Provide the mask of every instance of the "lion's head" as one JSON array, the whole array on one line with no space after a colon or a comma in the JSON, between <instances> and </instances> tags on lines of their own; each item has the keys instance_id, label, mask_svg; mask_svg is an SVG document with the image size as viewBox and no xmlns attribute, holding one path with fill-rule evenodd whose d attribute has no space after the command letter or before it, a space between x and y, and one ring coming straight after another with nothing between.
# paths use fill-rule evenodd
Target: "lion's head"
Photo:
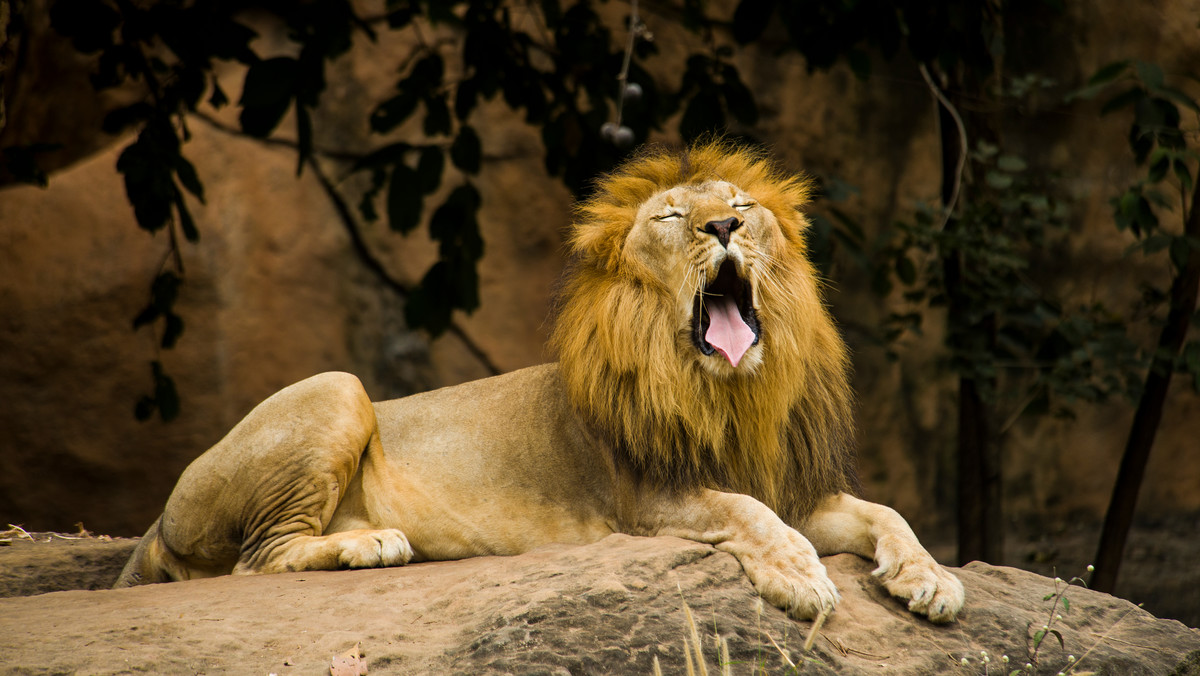
<instances>
[{"instance_id":1,"label":"lion's head","mask_svg":"<svg viewBox=\"0 0 1200 676\"><path fill-rule=\"evenodd\" d=\"M578 206L570 247L577 260L566 277L552 339L572 403L612 441L622 462L648 481L669 486L705 485L755 495L789 519L801 519L824 494L849 488L852 427L847 352L822 302L817 275L806 255L804 232L809 223L798 209L808 202L811 181L779 170L760 153L712 141L680 152L646 150L600 181L594 197Z\"/></svg>"}]
</instances>

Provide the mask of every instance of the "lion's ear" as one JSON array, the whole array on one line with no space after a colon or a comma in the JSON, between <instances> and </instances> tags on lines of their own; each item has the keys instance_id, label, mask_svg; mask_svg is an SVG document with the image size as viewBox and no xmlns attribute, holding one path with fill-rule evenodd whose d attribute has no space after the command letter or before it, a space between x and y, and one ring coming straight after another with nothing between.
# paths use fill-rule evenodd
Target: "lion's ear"
<instances>
[{"instance_id":1,"label":"lion's ear","mask_svg":"<svg viewBox=\"0 0 1200 676\"><path fill-rule=\"evenodd\" d=\"M603 268L610 269L616 265L623 243L625 233L599 223L584 223L576 225L570 241L571 252L584 260L593 262Z\"/></svg>"},{"instance_id":2,"label":"lion's ear","mask_svg":"<svg viewBox=\"0 0 1200 676\"><path fill-rule=\"evenodd\" d=\"M609 270L615 269L625 242L637 212L636 203L609 203L593 201L580 206L576 213L576 222L573 227L569 243L571 253L583 259Z\"/></svg>"}]
</instances>

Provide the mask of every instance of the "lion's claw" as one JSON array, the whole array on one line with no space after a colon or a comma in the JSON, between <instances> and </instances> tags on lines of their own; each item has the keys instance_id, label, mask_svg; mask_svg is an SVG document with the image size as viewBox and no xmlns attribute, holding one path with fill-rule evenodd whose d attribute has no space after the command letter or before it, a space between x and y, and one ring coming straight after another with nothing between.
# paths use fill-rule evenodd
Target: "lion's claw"
<instances>
[{"instance_id":1,"label":"lion's claw","mask_svg":"<svg viewBox=\"0 0 1200 676\"><path fill-rule=\"evenodd\" d=\"M908 602L908 610L925 616L935 623L945 623L954 621L964 602L964 590L961 581L922 551L920 555L912 555L906 560L880 555L880 565L872 574L880 579L890 594Z\"/></svg>"},{"instance_id":2,"label":"lion's claw","mask_svg":"<svg viewBox=\"0 0 1200 676\"><path fill-rule=\"evenodd\" d=\"M396 529L381 529L377 530L366 530L353 534L357 537L345 539L341 544L341 551L338 558L339 564L348 568L372 568L404 565L413 558L413 551L404 533Z\"/></svg>"}]
</instances>

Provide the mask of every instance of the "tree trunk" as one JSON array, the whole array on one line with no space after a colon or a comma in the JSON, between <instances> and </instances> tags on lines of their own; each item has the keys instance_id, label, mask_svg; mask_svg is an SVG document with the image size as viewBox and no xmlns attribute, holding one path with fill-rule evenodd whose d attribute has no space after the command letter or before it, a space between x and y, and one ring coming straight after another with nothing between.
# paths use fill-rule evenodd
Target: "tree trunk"
<instances>
[{"instance_id":1,"label":"tree trunk","mask_svg":"<svg viewBox=\"0 0 1200 676\"><path fill-rule=\"evenodd\" d=\"M980 391L989 385L963 375L959 380L958 413L958 430L956 443L957 473L957 523L958 561L960 565L975 560L1000 563L1002 559L1003 531L1001 476L999 460L991 434L991 412ZM957 122L945 105L938 104L942 173L941 199L945 209L953 209L955 200L961 193L959 163L963 150ZM949 322L953 323L965 316L968 302L961 294L964 265L970 265L959 252L942 252L943 278L948 301ZM971 328L987 333L993 330L994 318L984 318L981 326ZM950 217L944 225L948 231L962 226L956 218ZM965 347L955 343L961 339L951 335L951 348Z\"/></svg>"},{"instance_id":2,"label":"tree trunk","mask_svg":"<svg viewBox=\"0 0 1200 676\"><path fill-rule=\"evenodd\" d=\"M1196 309L1200 282L1200 250L1192 246L1185 267L1173 281L1170 293L1170 309L1158 342L1158 347L1146 378L1143 394L1137 408L1106 515L1095 560L1095 569L1091 581L1092 589L1111 593L1115 587L1126 542L1151 449L1159 427L1176 360L1186 339L1191 319ZM1184 231L1185 237L1200 238L1200 185L1199 181L1194 189Z\"/></svg>"}]
</instances>

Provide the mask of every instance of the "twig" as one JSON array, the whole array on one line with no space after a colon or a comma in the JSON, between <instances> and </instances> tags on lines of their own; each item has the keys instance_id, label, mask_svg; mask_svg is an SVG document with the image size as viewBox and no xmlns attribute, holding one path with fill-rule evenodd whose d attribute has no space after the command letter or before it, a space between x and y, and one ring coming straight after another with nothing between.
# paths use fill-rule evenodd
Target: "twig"
<instances>
[{"instance_id":1,"label":"twig","mask_svg":"<svg viewBox=\"0 0 1200 676\"><path fill-rule=\"evenodd\" d=\"M386 286L402 298L407 299L410 292L407 286L392 277L379 259L374 256L358 229L357 224L348 205L315 160L309 156L308 162L318 180L326 192L350 237L352 246L359 258L380 280ZM460 325L452 321L448 327L448 331L457 337L471 354L494 376L503 372L466 332Z\"/></svg>"},{"instance_id":2,"label":"twig","mask_svg":"<svg viewBox=\"0 0 1200 676\"><path fill-rule=\"evenodd\" d=\"M884 660L890 658L890 655L878 655L846 646L840 638L835 640L822 632L821 636L844 657L852 655L858 656L870 659Z\"/></svg>"},{"instance_id":3,"label":"twig","mask_svg":"<svg viewBox=\"0 0 1200 676\"><path fill-rule=\"evenodd\" d=\"M339 160L357 160L364 156L350 153L314 150L313 156L308 157L307 161L331 202L350 238L352 247L360 259L379 279L383 284L403 299L407 299L410 291L406 285L393 277L371 251L362 237L350 208L315 159L316 154ZM497 375L503 372L458 323L452 321L447 330L458 338L470 354L478 360L490 374ZM262 138L251 136L204 113L193 113L216 130L233 135L248 137L265 144L283 146L293 149L297 147L295 142L272 137Z\"/></svg>"},{"instance_id":4,"label":"twig","mask_svg":"<svg viewBox=\"0 0 1200 676\"><path fill-rule=\"evenodd\" d=\"M797 665L793 662L787 654L766 631L761 632L764 634L789 666L790 668L795 669Z\"/></svg>"},{"instance_id":5,"label":"twig","mask_svg":"<svg viewBox=\"0 0 1200 676\"><path fill-rule=\"evenodd\" d=\"M944 206L945 213L941 225L936 229L943 230L949 221L957 202L959 195L968 152L968 141L964 123L956 108L949 100L941 89L934 81L924 63L918 65L919 70L936 101L940 103L954 119L959 133L960 148L951 197Z\"/></svg>"},{"instance_id":6,"label":"twig","mask_svg":"<svg viewBox=\"0 0 1200 676\"><path fill-rule=\"evenodd\" d=\"M227 124L208 113L201 111L195 111L188 114L203 121L213 128L230 135L251 139L265 145L283 147L293 150L297 150L299 146L298 141L273 136L261 137L249 134L236 127ZM312 153L333 159L353 162L366 158L365 154L323 149L314 147Z\"/></svg>"},{"instance_id":7,"label":"twig","mask_svg":"<svg viewBox=\"0 0 1200 676\"><path fill-rule=\"evenodd\" d=\"M8 529L0 534L3 537L14 537L18 539L27 539L32 541L34 539L25 529L18 525L8 524Z\"/></svg>"},{"instance_id":8,"label":"twig","mask_svg":"<svg viewBox=\"0 0 1200 676\"><path fill-rule=\"evenodd\" d=\"M633 52L636 40L641 31L641 25L638 10L638 0L631 0L630 16L629 20L628 37L621 70L617 77L618 84L617 111L615 123L617 129L621 126L626 85Z\"/></svg>"},{"instance_id":9,"label":"twig","mask_svg":"<svg viewBox=\"0 0 1200 676\"><path fill-rule=\"evenodd\" d=\"M1095 643L1076 660L1065 669L1064 668L1063 673L1069 673L1078 667L1091 652L1101 643L1108 639L1108 634L1115 629L1117 625L1121 623L1134 609L1129 609L1123 615L1106 630Z\"/></svg>"},{"instance_id":10,"label":"twig","mask_svg":"<svg viewBox=\"0 0 1200 676\"><path fill-rule=\"evenodd\" d=\"M805 641L803 647L804 652L808 652L811 650L819 631L831 612L831 608L825 608L816 617Z\"/></svg>"}]
</instances>

